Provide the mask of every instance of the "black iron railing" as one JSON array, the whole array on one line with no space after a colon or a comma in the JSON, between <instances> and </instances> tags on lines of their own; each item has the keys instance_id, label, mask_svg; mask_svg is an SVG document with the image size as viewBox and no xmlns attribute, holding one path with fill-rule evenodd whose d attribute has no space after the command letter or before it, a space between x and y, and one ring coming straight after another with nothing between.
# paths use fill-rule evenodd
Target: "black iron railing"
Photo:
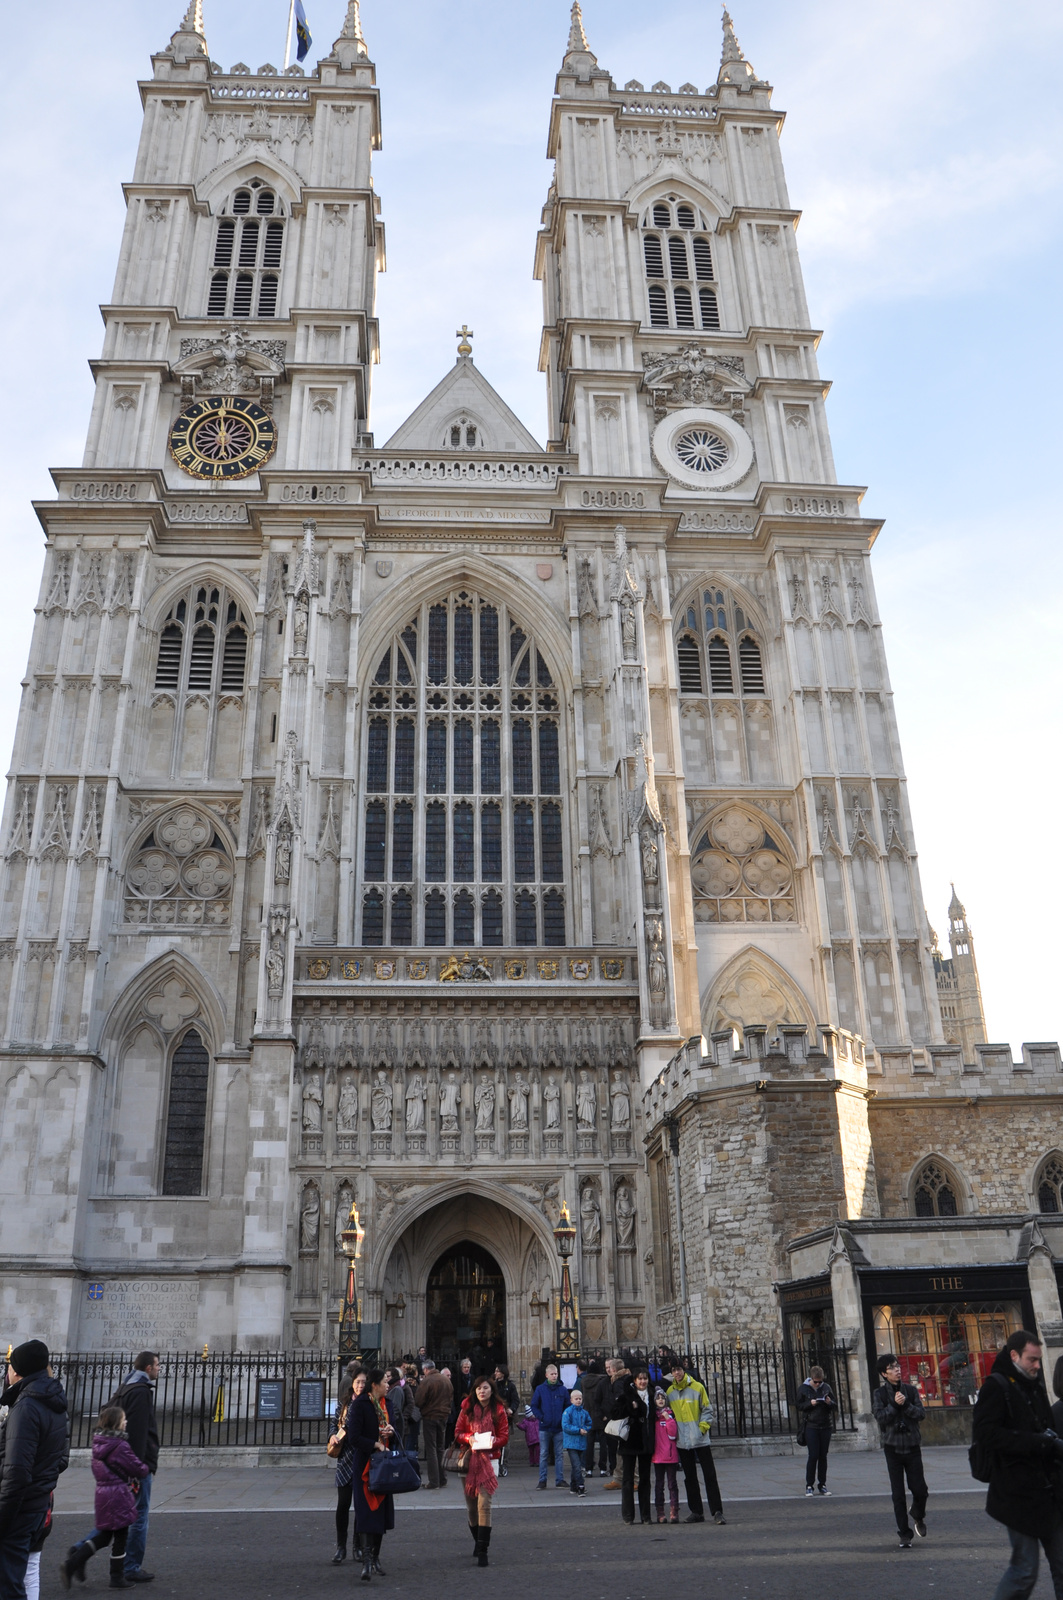
<instances>
[{"instance_id":1,"label":"black iron railing","mask_svg":"<svg viewBox=\"0 0 1063 1600\"><path fill-rule=\"evenodd\" d=\"M846 1350L837 1347L789 1348L773 1344L696 1345L686 1352L671 1351L704 1385L714 1409L712 1434L714 1438L776 1436L796 1433L799 1423L796 1402L797 1392L813 1364L821 1366L837 1400L836 1426L843 1431L855 1430ZM623 1346L619 1352L633 1371L636 1365L648 1367L655 1378L661 1367L656 1348ZM615 1347L585 1351L586 1356L611 1357L618 1353Z\"/></svg>"}]
</instances>

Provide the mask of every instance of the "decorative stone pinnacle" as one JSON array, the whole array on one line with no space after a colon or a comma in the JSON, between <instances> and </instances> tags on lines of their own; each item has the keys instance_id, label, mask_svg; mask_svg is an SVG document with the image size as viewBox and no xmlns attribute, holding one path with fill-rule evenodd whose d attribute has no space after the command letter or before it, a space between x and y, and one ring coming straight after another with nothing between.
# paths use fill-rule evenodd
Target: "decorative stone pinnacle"
<instances>
[{"instance_id":1,"label":"decorative stone pinnacle","mask_svg":"<svg viewBox=\"0 0 1063 1600\"><path fill-rule=\"evenodd\" d=\"M574 0L571 10L571 20L569 41L566 53L591 53L583 24L581 7L578 0Z\"/></svg>"},{"instance_id":2,"label":"decorative stone pinnacle","mask_svg":"<svg viewBox=\"0 0 1063 1600\"><path fill-rule=\"evenodd\" d=\"M733 21L725 5L722 14L723 40L720 69L717 82L722 83L730 82L738 84L748 83L755 78L754 70L746 59L735 34Z\"/></svg>"},{"instance_id":3,"label":"decorative stone pinnacle","mask_svg":"<svg viewBox=\"0 0 1063 1600\"><path fill-rule=\"evenodd\" d=\"M349 0L346 16L340 38L355 40L361 47L363 53L367 51L360 21L360 0Z\"/></svg>"},{"instance_id":4,"label":"decorative stone pinnacle","mask_svg":"<svg viewBox=\"0 0 1063 1600\"><path fill-rule=\"evenodd\" d=\"M196 55L206 54L206 43L204 33L202 0L189 0L181 25L171 39L171 50L177 60L186 60Z\"/></svg>"},{"instance_id":5,"label":"decorative stone pinnacle","mask_svg":"<svg viewBox=\"0 0 1063 1600\"><path fill-rule=\"evenodd\" d=\"M723 29L723 44L721 62L723 63L743 61L745 58L735 34L732 18L724 6L722 19Z\"/></svg>"}]
</instances>

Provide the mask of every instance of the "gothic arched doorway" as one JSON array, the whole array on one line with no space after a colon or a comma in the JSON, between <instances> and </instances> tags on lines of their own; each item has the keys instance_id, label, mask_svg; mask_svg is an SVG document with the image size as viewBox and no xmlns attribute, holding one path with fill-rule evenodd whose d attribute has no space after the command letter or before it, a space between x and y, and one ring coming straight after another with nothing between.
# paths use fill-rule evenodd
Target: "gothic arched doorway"
<instances>
[{"instance_id":1,"label":"gothic arched doorway","mask_svg":"<svg viewBox=\"0 0 1063 1600\"><path fill-rule=\"evenodd\" d=\"M426 1311L426 1345L436 1363L454 1365L466 1357L471 1359L474 1373L492 1369L497 1362L506 1361L506 1339L505 1320L506 1292L504 1276L495 1258L485 1248L464 1240L439 1255L428 1277Z\"/></svg>"}]
</instances>

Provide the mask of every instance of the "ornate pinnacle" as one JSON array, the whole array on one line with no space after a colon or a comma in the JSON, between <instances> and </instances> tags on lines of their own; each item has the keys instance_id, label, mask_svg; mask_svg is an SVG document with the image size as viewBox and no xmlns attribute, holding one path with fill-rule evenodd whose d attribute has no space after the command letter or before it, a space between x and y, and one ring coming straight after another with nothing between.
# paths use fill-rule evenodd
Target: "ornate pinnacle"
<instances>
[{"instance_id":1,"label":"ornate pinnacle","mask_svg":"<svg viewBox=\"0 0 1063 1600\"><path fill-rule=\"evenodd\" d=\"M569 41L566 54L577 52L582 53L591 53L584 28L579 0L574 0L571 10L571 20Z\"/></svg>"},{"instance_id":2,"label":"ornate pinnacle","mask_svg":"<svg viewBox=\"0 0 1063 1600\"><path fill-rule=\"evenodd\" d=\"M183 21L171 40L171 51L180 62L198 55L206 54L206 43L204 35L202 0L189 0Z\"/></svg>"},{"instance_id":3,"label":"ornate pinnacle","mask_svg":"<svg viewBox=\"0 0 1063 1600\"><path fill-rule=\"evenodd\" d=\"M346 17L340 37L356 41L365 52L366 47L360 20L360 0L349 0Z\"/></svg>"},{"instance_id":4,"label":"ornate pinnacle","mask_svg":"<svg viewBox=\"0 0 1063 1600\"><path fill-rule=\"evenodd\" d=\"M732 18L725 7L723 11L723 43L721 63L744 61L744 56L735 34Z\"/></svg>"}]
</instances>

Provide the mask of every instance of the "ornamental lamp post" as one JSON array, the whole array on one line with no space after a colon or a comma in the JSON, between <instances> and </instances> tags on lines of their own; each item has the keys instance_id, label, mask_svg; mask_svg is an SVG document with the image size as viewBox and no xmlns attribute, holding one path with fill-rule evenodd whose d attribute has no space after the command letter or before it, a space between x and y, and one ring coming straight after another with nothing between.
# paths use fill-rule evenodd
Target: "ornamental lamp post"
<instances>
[{"instance_id":1,"label":"ornamental lamp post","mask_svg":"<svg viewBox=\"0 0 1063 1600\"><path fill-rule=\"evenodd\" d=\"M356 1201L352 1201L348 1222L341 1234L341 1249L347 1260L347 1276L345 1294L339 1322L339 1357L341 1373L346 1364L357 1357L360 1351L360 1328L361 1322L357 1275L357 1264L360 1257L366 1231L360 1222Z\"/></svg>"},{"instance_id":2,"label":"ornamental lamp post","mask_svg":"<svg viewBox=\"0 0 1063 1600\"><path fill-rule=\"evenodd\" d=\"M573 1293L569 1262L575 1245L576 1229L572 1222L566 1205L562 1204L559 1220L552 1232L562 1264L562 1275L556 1326L556 1353L559 1359L575 1359L579 1353L578 1307Z\"/></svg>"}]
</instances>

